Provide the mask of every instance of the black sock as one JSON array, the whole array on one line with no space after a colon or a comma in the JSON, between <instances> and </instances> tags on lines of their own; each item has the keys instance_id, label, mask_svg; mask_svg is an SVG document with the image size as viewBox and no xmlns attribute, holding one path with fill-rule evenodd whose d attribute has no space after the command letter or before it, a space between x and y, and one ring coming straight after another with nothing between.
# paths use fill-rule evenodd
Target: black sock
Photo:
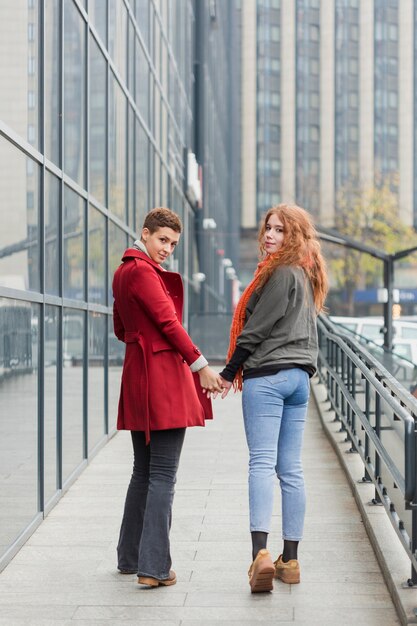
<instances>
[{"instance_id":1,"label":"black sock","mask_svg":"<svg viewBox=\"0 0 417 626\"><path fill-rule=\"evenodd\" d=\"M252 543L252 556L253 560L255 559L257 554L258 554L259 550L266 548L267 544L268 533L259 531L251 531Z\"/></svg>"},{"instance_id":2,"label":"black sock","mask_svg":"<svg viewBox=\"0 0 417 626\"><path fill-rule=\"evenodd\" d=\"M285 562L287 562L294 559L297 560L298 548L298 541L296 541L284 540L283 554L282 559Z\"/></svg>"}]
</instances>

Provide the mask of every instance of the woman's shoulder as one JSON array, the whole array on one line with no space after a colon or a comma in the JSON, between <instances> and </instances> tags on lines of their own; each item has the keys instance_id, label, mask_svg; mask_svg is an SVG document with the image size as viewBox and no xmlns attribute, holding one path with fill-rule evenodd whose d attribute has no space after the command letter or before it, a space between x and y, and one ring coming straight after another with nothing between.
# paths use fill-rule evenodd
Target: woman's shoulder
<instances>
[{"instance_id":1,"label":"woman's shoulder","mask_svg":"<svg viewBox=\"0 0 417 626\"><path fill-rule=\"evenodd\" d=\"M274 280L281 280L285 279L290 280L298 280L303 277L304 273L303 269L301 267L293 265L278 265L275 269L271 277L276 279Z\"/></svg>"}]
</instances>

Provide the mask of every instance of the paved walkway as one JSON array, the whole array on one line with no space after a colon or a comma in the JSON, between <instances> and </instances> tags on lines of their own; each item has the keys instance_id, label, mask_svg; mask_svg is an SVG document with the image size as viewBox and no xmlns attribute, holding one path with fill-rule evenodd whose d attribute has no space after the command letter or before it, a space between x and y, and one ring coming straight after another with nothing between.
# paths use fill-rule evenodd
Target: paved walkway
<instances>
[{"instance_id":1,"label":"paved walkway","mask_svg":"<svg viewBox=\"0 0 417 626\"><path fill-rule=\"evenodd\" d=\"M399 622L344 474L320 424L312 401L305 440L304 460L308 497L305 537L300 550L302 581L300 585L289 586L277 581L273 593L250 595L246 572L250 562L246 471L247 459L239 396L232 396L224 401L215 400L216 419L204 429L196 428L188 430L177 487L172 534L172 552L179 583L173 587L148 590L138 587L135 576L122 576L116 572L115 549L125 493L131 470L131 445L128 433L118 433L98 455L0 576L0 626L97 626L151 624L156 626L275 623L280 625L361 626L392 626ZM274 524L269 546L274 557L281 551L278 488Z\"/></svg>"}]
</instances>

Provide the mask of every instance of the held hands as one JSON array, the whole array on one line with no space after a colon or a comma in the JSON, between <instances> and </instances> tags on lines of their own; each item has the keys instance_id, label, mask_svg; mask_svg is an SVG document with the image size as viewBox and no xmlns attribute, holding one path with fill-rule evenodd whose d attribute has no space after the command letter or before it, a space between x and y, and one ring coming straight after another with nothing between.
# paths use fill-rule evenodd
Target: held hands
<instances>
[{"instance_id":1,"label":"held hands","mask_svg":"<svg viewBox=\"0 0 417 626\"><path fill-rule=\"evenodd\" d=\"M201 386L205 394L209 397L213 394L213 398L216 398L219 392L221 393L223 391L222 378L207 365L198 371Z\"/></svg>"},{"instance_id":2,"label":"held hands","mask_svg":"<svg viewBox=\"0 0 417 626\"><path fill-rule=\"evenodd\" d=\"M221 397L223 399L227 396L233 384L233 383L226 380L219 376L223 390Z\"/></svg>"}]
</instances>

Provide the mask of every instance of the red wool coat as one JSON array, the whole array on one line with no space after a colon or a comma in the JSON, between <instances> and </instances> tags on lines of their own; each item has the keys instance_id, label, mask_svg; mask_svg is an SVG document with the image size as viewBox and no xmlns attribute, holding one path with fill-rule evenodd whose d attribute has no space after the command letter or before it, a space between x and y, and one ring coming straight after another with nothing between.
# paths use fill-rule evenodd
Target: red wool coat
<instances>
[{"instance_id":1,"label":"red wool coat","mask_svg":"<svg viewBox=\"0 0 417 626\"><path fill-rule=\"evenodd\" d=\"M144 431L148 442L151 431L193 426L204 426L205 419L213 418L211 402L202 392L198 375L192 373L189 367L201 354L182 326L183 286L180 274L164 270L143 252L129 247L125 252L121 264L115 273L113 281L114 309L114 331L119 340L124 341L126 346L118 411L117 429Z\"/></svg>"}]
</instances>

